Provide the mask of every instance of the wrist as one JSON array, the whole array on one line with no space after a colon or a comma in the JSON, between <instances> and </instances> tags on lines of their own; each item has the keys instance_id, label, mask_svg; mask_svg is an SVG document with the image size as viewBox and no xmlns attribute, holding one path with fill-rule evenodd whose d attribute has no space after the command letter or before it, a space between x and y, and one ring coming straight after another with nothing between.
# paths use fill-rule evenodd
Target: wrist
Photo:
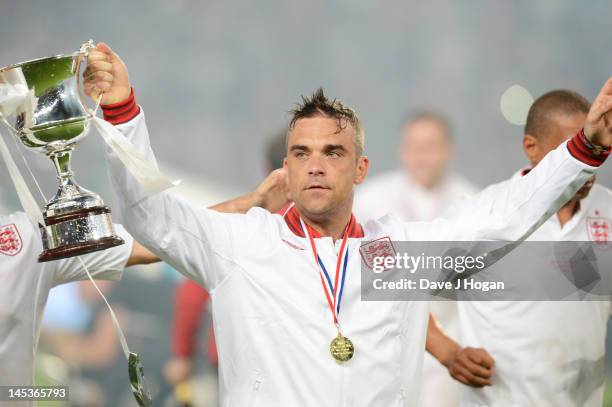
<instances>
[{"instance_id":1,"label":"wrist","mask_svg":"<svg viewBox=\"0 0 612 407\"><path fill-rule=\"evenodd\" d=\"M458 354L461 352L462 348L458 344L453 341L449 341L448 345L444 346L444 351L440 353L439 357L437 357L438 361L444 366L448 369L450 369L456 359Z\"/></svg>"},{"instance_id":2,"label":"wrist","mask_svg":"<svg viewBox=\"0 0 612 407\"><path fill-rule=\"evenodd\" d=\"M609 147L605 147L596 143L592 142L590 137L589 137L585 134L584 127L580 132L579 134L583 139L586 145L595 155L599 155L603 153L607 149L609 149Z\"/></svg>"},{"instance_id":3,"label":"wrist","mask_svg":"<svg viewBox=\"0 0 612 407\"><path fill-rule=\"evenodd\" d=\"M125 123L131 120L139 114L140 109L136 102L133 88L131 88L129 96L121 102L109 104L101 104L100 106L103 112L104 119L114 125Z\"/></svg>"},{"instance_id":4,"label":"wrist","mask_svg":"<svg viewBox=\"0 0 612 407\"><path fill-rule=\"evenodd\" d=\"M600 166L605 161L611 150L609 146L607 147L602 146L593 141L592 137L587 136L588 132L583 129L579 133L567 142L567 147L570 153L573 157L586 164L596 167Z\"/></svg>"},{"instance_id":5,"label":"wrist","mask_svg":"<svg viewBox=\"0 0 612 407\"><path fill-rule=\"evenodd\" d=\"M264 207L265 201L265 194L262 193L256 190L252 192L251 192L244 196L244 200L247 207Z\"/></svg>"}]
</instances>

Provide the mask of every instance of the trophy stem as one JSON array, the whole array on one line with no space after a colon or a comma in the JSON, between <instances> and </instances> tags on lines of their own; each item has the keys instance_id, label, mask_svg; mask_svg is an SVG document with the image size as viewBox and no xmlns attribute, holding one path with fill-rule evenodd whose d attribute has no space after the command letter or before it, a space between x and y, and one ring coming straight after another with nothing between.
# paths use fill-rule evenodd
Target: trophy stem
<instances>
[{"instance_id":1,"label":"trophy stem","mask_svg":"<svg viewBox=\"0 0 612 407\"><path fill-rule=\"evenodd\" d=\"M39 257L39 262L43 262L76 256L105 249L123 244L123 240L114 233L112 222L109 209L97 194L80 187L74 180L74 174L71 168L71 157L74 146L56 145L47 145L46 155L51 159L56 169L59 182L59 189L55 196L47 203L44 213L45 226L41 228L44 250Z\"/></svg>"},{"instance_id":2,"label":"trophy stem","mask_svg":"<svg viewBox=\"0 0 612 407\"><path fill-rule=\"evenodd\" d=\"M75 176L71 168L71 158L73 150L72 145L62 150L58 150L48 153L49 158L51 159L55 167L60 185L60 189L64 190L70 186L75 184L73 177Z\"/></svg>"}]
</instances>

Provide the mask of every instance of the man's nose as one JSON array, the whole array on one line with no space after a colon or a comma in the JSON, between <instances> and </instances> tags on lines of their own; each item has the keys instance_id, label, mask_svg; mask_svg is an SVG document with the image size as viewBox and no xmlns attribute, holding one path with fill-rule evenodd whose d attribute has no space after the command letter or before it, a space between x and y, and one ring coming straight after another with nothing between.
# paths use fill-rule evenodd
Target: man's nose
<instances>
[{"instance_id":1,"label":"man's nose","mask_svg":"<svg viewBox=\"0 0 612 407\"><path fill-rule=\"evenodd\" d=\"M318 155L313 155L310 159L308 165L308 171L309 175L323 175L325 172L323 163L321 157L317 156Z\"/></svg>"}]
</instances>

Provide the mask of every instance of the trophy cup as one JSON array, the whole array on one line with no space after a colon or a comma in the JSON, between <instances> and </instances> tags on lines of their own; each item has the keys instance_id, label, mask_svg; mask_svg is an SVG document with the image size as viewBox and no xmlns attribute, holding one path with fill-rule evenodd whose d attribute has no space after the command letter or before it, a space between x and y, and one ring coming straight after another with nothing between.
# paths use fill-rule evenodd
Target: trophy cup
<instances>
[{"instance_id":1,"label":"trophy cup","mask_svg":"<svg viewBox=\"0 0 612 407\"><path fill-rule=\"evenodd\" d=\"M70 162L72 152L77 142L86 136L94 113L86 105L82 96L81 66L94 42L90 41L81 47L80 51L70 55L62 55L25 62L0 68L0 86L11 86L24 92L25 97L9 109L0 105L0 119L19 140L28 148L44 154L51 159L56 169L60 188L53 198L46 204L43 214L45 225L40 225L43 249L37 261L43 262L76 256L120 245L125 242L114 231L109 209L98 195L79 186L75 181Z\"/></svg>"}]
</instances>

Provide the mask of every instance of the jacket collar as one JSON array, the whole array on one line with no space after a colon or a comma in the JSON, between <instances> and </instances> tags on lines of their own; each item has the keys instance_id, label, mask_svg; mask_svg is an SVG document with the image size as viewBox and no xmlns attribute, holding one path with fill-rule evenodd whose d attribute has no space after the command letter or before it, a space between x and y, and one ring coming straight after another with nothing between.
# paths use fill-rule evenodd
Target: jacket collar
<instances>
[{"instance_id":1,"label":"jacket collar","mask_svg":"<svg viewBox=\"0 0 612 407\"><path fill-rule=\"evenodd\" d=\"M306 237L302 229L300 221L300 216L297 209L293 203L284 208L280 212L290 230L296 235L300 237ZM354 214L351 214L351 218L349 221L350 229L348 230L349 238L363 238L364 236L363 228L356 222ZM312 233L312 238L319 238L322 236L313 228Z\"/></svg>"}]
</instances>

